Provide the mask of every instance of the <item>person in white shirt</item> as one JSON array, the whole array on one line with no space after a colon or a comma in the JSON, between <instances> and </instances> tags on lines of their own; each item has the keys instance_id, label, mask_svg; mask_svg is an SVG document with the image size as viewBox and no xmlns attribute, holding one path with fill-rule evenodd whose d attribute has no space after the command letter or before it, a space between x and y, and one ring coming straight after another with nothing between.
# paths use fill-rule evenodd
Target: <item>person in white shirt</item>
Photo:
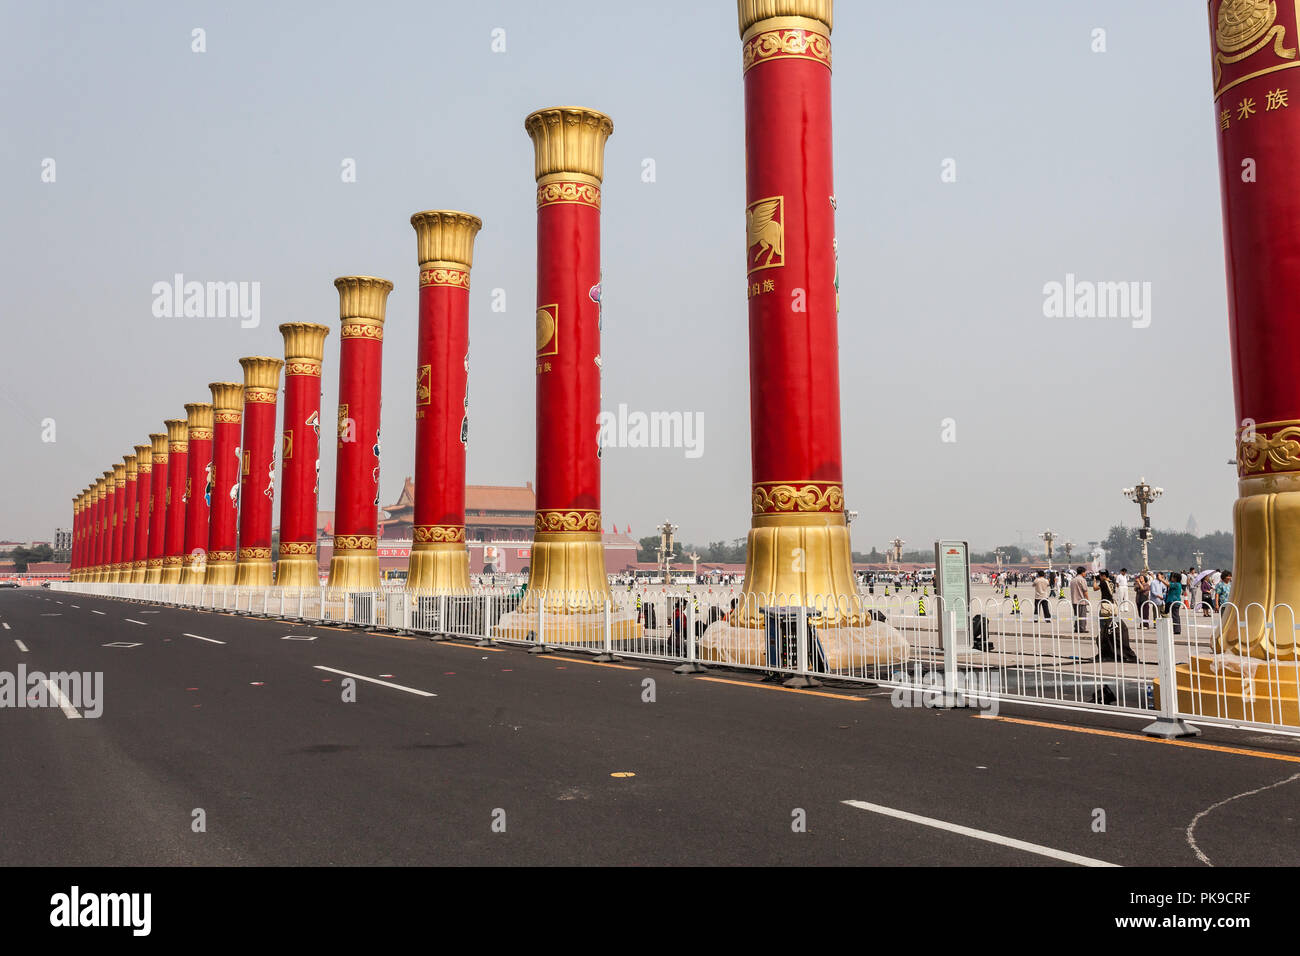
<instances>
[{"instance_id":1,"label":"person in white shirt","mask_svg":"<svg viewBox=\"0 0 1300 956\"><path fill-rule=\"evenodd\" d=\"M1117 604L1122 608L1124 604L1132 601L1132 594L1126 568L1121 568L1120 572L1115 579Z\"/></svg>"}]
</instances>

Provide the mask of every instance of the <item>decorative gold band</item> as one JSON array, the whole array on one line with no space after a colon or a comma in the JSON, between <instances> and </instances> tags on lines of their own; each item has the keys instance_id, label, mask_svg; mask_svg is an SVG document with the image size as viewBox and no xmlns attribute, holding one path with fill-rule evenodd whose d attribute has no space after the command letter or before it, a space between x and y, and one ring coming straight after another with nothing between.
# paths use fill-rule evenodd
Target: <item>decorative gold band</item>
<instances>
[{"instance_id":1,"label":"decorative gold band","mask_svg":"<svg viewBox=\"0 0 1300 956\"><path fill-rule=\"evenodd\" d=\"M421 288L428 286L447 286L469 290L470 286L470 273L463 270L437 267L421 270L419 284Z\"/></svg>"},{"instance_id":2,"label":"decorative gold band","mask_svg":"<svg viewBox=\"0 0 1300 956\"><path fill-rule=\"evenodd\" d=\"M161 559L163 567L179 567L183 565L183 557L179 555L167 555Z\"/></svg>"},{"instance_id":3,"label":"decorative gold band","mask_svg":"<svg viewBox=\"0 0 1300 956\"><path fill-rule=\"evenodd\" d=\"M1237 460L1239 478L1257 475L1300 471L1300 421L1291 420L1249 424L1237 430Z\"/></svg>"},{"instance_id":4,"label":"decorative gold band","mask_svg":"<svg viewBox=\"0 0 1300 956\"><path fill-rule=\"evenodd\" d=\"M195 441L212 440L213 436L213 429L198 427L191 427L189 430L189 441Z\"/></svg>"},{"instance_id":5,"label":"decorative gold band","mask_svg":"<svg viewBox=\"0 0 1300 956\"><path fill-rule=\"evenodd\" d=\"M413 538L414 542L465 542L465 526L423 525L414 526Z\"/></svg>"},{"instance_id":6,"label":"decorative gold band","mask_svg":"<svg viewBox=\"0 0 1300 956\"><path fill-rule=\"evenodd\" d=\"M279 554L281 558L288 556L305 555L315 555L317 552L317 547L315 542L281 542L279 545Z\"/></svg>"},{"instance_id":7,"label":"decorative gold band","mask_svg":"<svg viewBox=\"0 0 1300 956\"><path fill-rule=\"evenodd\" d=\"M145 569L148 563L144 560L135 560L130 564L133 570L141 569Z\"/></svg>"},{"instance_id":8,"label":"decorative gold band","mask_svg":"<svg viewBox=\"0 0 1300 956\"><path fill-rule=\"evenodd\" d=\"M151 558L147 560L147 568L161 568L163 564L163 558Z\"/></svg>"},{"instance_id":9,"label":"decorative gold band","mask_svg":"<svg viewBox=\"0 0 1300 956\"><path fill-rule=\"evenodd\" d=\"M152 465L150 464L138 466L137 476L148 475L152 473Z\"/></svg>"},{"instance_id":10,"label":"decorative gold band","mask_svg":"<svg viewBox=\"0 0 1300 956\"><path fill-rule=\"evenodd\" d=\"M597 209L601 208L601 191L599 187L586 182L562 181L551 181L537 187L536 203L538 208L554 204L577 204L590 205Z\"/></svg>"},{"instance_id":11,"label":"decorative gold band","mask_svg":"<svg viewBox=\"0 0 1300 956\"><path fill-rule=\"evenodd\" d=\"M364 322L351 321L341 326L341 338L360 338L383 341L383 325L374 325Z\"/></svg>"},{"instance_id":12,"label":"decorative gold band","mask_svg":"<svg viewBox=\"0 0 1300 956\"><path fill-rule=\"evenodd\" d=\"M277 392L273 389L254 387L247 387L244 392L244 399L246 404L275 404L277 399Z\"/></svg>"},{"instance_id":13,"label":"decorative gold band","mask_svg":"<svg viewBox=\"0 0 1300 956\"><path fill-rule=\"evenodd\" d=\"M782 24L781 28L766 30L746 38L743 43L743 72L747 72L757 64L780 59L800 59L818 62L831 69L831 41L819 28L823 25L810 20L800 21L792 17L790 24Z\"/></svg>"},{"instance_id":14,"label":"decorative gold band","mask_svg":"<svg viewBox=\"0 0 1300 956\"><path fill-rule=\"evenodd\" d=\"M322 371L322 367L320 363L307 361L292 361L285 364L285 372L286 376L292 375L321 377Z\"/></svg>"},{"instance_id":15,"label":"decorative gold band","mask_svg":"<svg viewBox=\"0 0 1300 956\"><path fill-rule=\"evenodd\" d=\"M242 424L242 411L231 411L219 410L214 413L214 420L216 424Z\"/></svg>"},{"instance_id":16,"label":"decorative gold band","mask_svg":"<svg viewBox=\"0 0 1300 956\"><path fill-rule=\"evenodd\" d=\"M342 552L371 552L377 549L377 537L372 535L334 535L334 553L338 554Z\"/></svg>"},{"instance_id":17,"label":"decorative gold band","mask_svg":"<svg viewBox=\"0 0 1300 956\"><path fill-rule=\"evenodd\" d=\"M837 483L817 482L786 483L782 482L762 482L753 484L752 495L752 510L754 515L799 512L842 512L844 503L842 487Z\"/></svg>"},{"instance_id":18,"label":"decorative gold band","mask_svg":"<svg viewBox=\"0 0 1300 956\"><path fill-rule=\"evenodd\" d=\"M249 547L238 549L238 561L261 560L269 560L271 556L271 549L268 547Z\"/></svg>"},{"instance_id":19,"label":"decorative gold band","mask_svg":"<svg viewBox=\"0 0 1300 956\"><path fill-rule=\"evenodd\" d=\"M207 552L207 559L209 566L221 563L232 563L236 562L237 558L236 552L232 550L217 550Z\"/></svg>"},{"instance_id":20,"label":"decorative gold band","mask_svg":"<svg viewBox=\"0 0 1300 956\"><path fill-rule=\"evenodd\" d=\"M539 532L602 532L600 511L590 510L538 510L535 517L535 530Z\"/></svg>"}]
</instances>

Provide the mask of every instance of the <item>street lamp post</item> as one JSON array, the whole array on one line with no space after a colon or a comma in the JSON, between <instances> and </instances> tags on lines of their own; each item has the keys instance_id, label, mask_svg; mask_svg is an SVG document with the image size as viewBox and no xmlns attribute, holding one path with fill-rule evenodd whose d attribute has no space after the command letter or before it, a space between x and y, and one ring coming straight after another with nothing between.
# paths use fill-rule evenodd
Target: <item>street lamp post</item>
<instances>
[{"instance_id":1,"label":"street lamp post","mask_svg":"<svg viewBox=\"0 0 1300 956\"><path fill-rule=\"evenodd\" d=\"M890 542L892 549L893 556L896 567L901 566L902 548L903 544L905 543L903 539L896 537Z\"/></svg>"},{"instance_id":2,"label":"street lamp post","mask_svg":"<svg viewBox=\"0 0 1300 956\"><path fill-rule=\"evenodd\" d=\"M1067 539L1063 545L1067 566L1072 563L1072 551L1074 546L1073 542Z\"/></svg>"},{"instance_id":3,"label":"street lamp post","mask_svg":"<svg viewBox=\"0 0 1300 956\"><path fill-rule=\"evenodd\" d=\"M670 565L674 555L674 534L678 527L667 520L658 527L661 538L660 545L657 550L660 566L663 572L665 585L671 585Z\"/></svg>"},{"instance_id":4,"label":"street lamp post","mask_svg":"<svg viewBox=\"0 0 1300 956\"><path fill-rule=\"evenodd\" d=\"M1046 554L1047 568L1050 572L1052 568L1052 549L1053 543L1056 537L1056 533L1049 529L1042 532L1041 537L1044 541L1046 546Z\"/></svg>"},{"instance_id":5,"label":"street lamp post","mask_svg":"<svg viewBox=\"0 0 1300 956\"><path fill-rule=\"evenodd\" d=\"M1198 570L1203 570L1204 552L1199 550L1193 552L1193 556L1195 560L1195 565Z\"/></svg>"},{"instance_id":6,"label":"street lamp post","mask_svg":"<svg viewBox=\"0 0 1300 956\"><path fill-rule=\"evenodd\" d=\"M1163 488L1150 486L1143 476L1135 487L1121 489L1124 495L1139 505L1142 522L1142 526L1138 529L1137 536L1141 542L1143 565L1143 571L1150 571L1148 554L1149 542L1153 536L1147 509L1149 505L1163 495Z\"/></svg>"}]
</instances>

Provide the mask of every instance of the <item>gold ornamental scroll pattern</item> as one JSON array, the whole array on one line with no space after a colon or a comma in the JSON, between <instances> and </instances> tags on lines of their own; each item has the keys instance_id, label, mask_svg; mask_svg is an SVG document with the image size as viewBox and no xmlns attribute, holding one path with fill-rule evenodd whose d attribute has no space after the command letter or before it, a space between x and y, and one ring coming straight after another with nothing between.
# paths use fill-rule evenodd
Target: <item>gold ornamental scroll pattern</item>
<instances>
[{"instance_id":1,"label":"gold ornamental scroll pattern","mask_svg":"<svg viewBox=\"0 0 1300 956\"><path fill-rule=\"evenodd\" d=\"M334 535L334 554L353 552L374 552L377 547L377 536L369 535Z\"/></svg>"},{"instance_id":2,"label":"gold ornamental scroll pattern","mask_svg":"<svg viewBox=\"0 0 1300 956\"><path fill-rule=\"evenodd\" d=\"M429 525L415 525L413 535L414 543L456 543L465 541L465 526Z\"/></svg>"},{"instance_id":3,"label":"gold ornamental scroll pattern","mask_svg":"<svg viewBox=\"0 0 1300 956\"><path fill-rule=\"evenodd\" d=\"M279 554L281 558L292 556L314 556L316 553L316 544L313 542L281 542L279 545Z\"/></svg>"},{"instance_id":4,"label":"gold ornamental scroll pattern","mask_svg":"<svg viewBox=\"0 0 1300 956\"><path fill-rule=\"evenodd\" d=\"M425 268L420 271L419 284L421 288L431 286L452 287L466 290L470 290L470 272L462 270L442 267Z\"/></svg>"},{"instance_id":5,"label":"gold ornamental scroll pattern","mask_svg":"<svg viewBox=\"0 0 1300 956\"><path fill-rule=\"evenodd\" d=\"M214 412L214 422L217 424L234 424L238 425L242 423L242 412L233 410L218 410Z\"/></svg>"},{"instance_id":6,"label":"gold ornamental scroll pattern","mask_svg":"<svg viewBox=\"0 0 1300 956\"><path fill-rule=\"evenodd\" d=\"M601 189L596 185L584 182L564 181L551 181L538 186L536 196L536 208L558 204L569 204L588 205L597 209L601 209Z\"/></svg>"},{"instance_id":7,"label":"gold ornamental scroll pattern","mask_svg":"<svg viewBox=\"0 0 1300 956\"><path fill-rule=\"evenodd\" d=\"M277 389L253 387L248 387L244 389L244 402L251 404L275 404L277 400Z\"/></svg>"},{"instance_id":8,"label":"gold ornamental scroll pattern","mask_svg":"<svg viewBox=\"0 0 1300 956\"><path fill-rule=\"evenodd\" d=\"M752 507L754 515L825 512L842 512L844 503L842 486L836 483L810 482L763 482L754 484L752 492Z\"/></svg>"},{"instance_id":9,"label":"gold ornamental scroll pattern","mask_svg":"<svg viewBox=\"0 0 1300 956\"><path fill-rule=\"evenodd\" d=\"M320 377L322 373L322 367L320 363L307 361L288 361L285 365L285 376L292 375L309 376Z\"/></svg>"},{"instance_id":10,"label":"gold ornamental scroll pattern","mask_svg":"<svg viewBox=\"0 0 1300 956\"><path fill-rule=\"evenodd\" d=\"M1300 471L1300 421L1283 421L1254 424L1239 429L1237 435L1237 457L1239 477Z\"/></svg>"},{"instance_id":11,"label":"gold ornamental scroll pattern","mask_svg":"<svg viewBox=\"0 0 1300 956\"><path fill-rule=\"evenodd\" d=\"M225 562L232 563L236 561L236 551L230 550L216 550L207 552L208 558L208 564L221 563Z\"/></svg>"},{"instance_id":12,"label":"gold ornamental scroll pattern","mask_svg":"<svg viewBox=\"0 0 1300 956\"><path fill-rule=\"evenodd\" d=\"M269 560L271 556L271 549L268 547L248 547L238 549L238 560L241 562L252 560Z\"/></svg>"},{"instance_id":13,"label":"gold ornamental scroll pattern","mask_svg":"<svg viewBox=\"0 0 1300 956\"><path fill-rule=\"evenodd\" d=\"M1282 70L1300 66L1300 52L1296 45L1296 32L1300 30L1300 0L1281 0L1283 13L1290 13L1291 37L1286 22L1279 22L1278 0L1222 0L1215 15L1211 6L1215 44L1214 69L1214 97L1217 101L1224 92L1248 80ZM1237 64L1245 64L1238 70L1224 70Z\"/></svg>"},{"instance_id":14,"label":"gold ornamental scroll pattern","mask_svg":"<svg viewBox=\"0 0 1300 956\"><path fill-rule=\"evenodd\" d=\"M535 532L557 533L566 532L598 533L602 531L600 511L591 510L538 510L535 516Z\"/></svg>"},{"instance_id":15,"label":"gold ornamental scroll pattern","mask_svg":"<svg viewBox=\"0 0 1300 956\"><path fill-rule=\"evenodd\" d=\"M811 60L831 69L831 43L829 38L821 33L801 27L767 31L756 34L744 42L742 48L742 72L746 73L756 65L774 60L787 59Z\"/></svg>"},{"instance_id":16,"label":"gold ornamental scroll pattern","mask_svg":"<svg viewBox=\"0 0 1300 956\"><path fill-rule=\"evenodd\" d=\"M342 325L340 334L342 338L359 338L383 342L384 330L382 325L371 324L365 321L350 321L346 324Z\"/></svg>"}]
</instances>

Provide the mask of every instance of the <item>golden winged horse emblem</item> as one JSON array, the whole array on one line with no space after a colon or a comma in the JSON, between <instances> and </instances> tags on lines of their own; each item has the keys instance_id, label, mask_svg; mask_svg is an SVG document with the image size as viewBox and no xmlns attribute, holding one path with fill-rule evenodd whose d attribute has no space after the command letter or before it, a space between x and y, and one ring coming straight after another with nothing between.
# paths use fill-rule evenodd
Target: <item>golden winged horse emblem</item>
<instances>
[{"instance_id":1,"label":"golden winged horse emblem","mask_svg":"<svg viewBox=\"0 0 1300 956\"><path fill-rule=\"evenodd\" d=\"M784 234L783 197L773 197L756 201L749 205L746 211L747 227L747 251L749 262L749 272L784 265Z\"/></svg>"}]
</instances>

